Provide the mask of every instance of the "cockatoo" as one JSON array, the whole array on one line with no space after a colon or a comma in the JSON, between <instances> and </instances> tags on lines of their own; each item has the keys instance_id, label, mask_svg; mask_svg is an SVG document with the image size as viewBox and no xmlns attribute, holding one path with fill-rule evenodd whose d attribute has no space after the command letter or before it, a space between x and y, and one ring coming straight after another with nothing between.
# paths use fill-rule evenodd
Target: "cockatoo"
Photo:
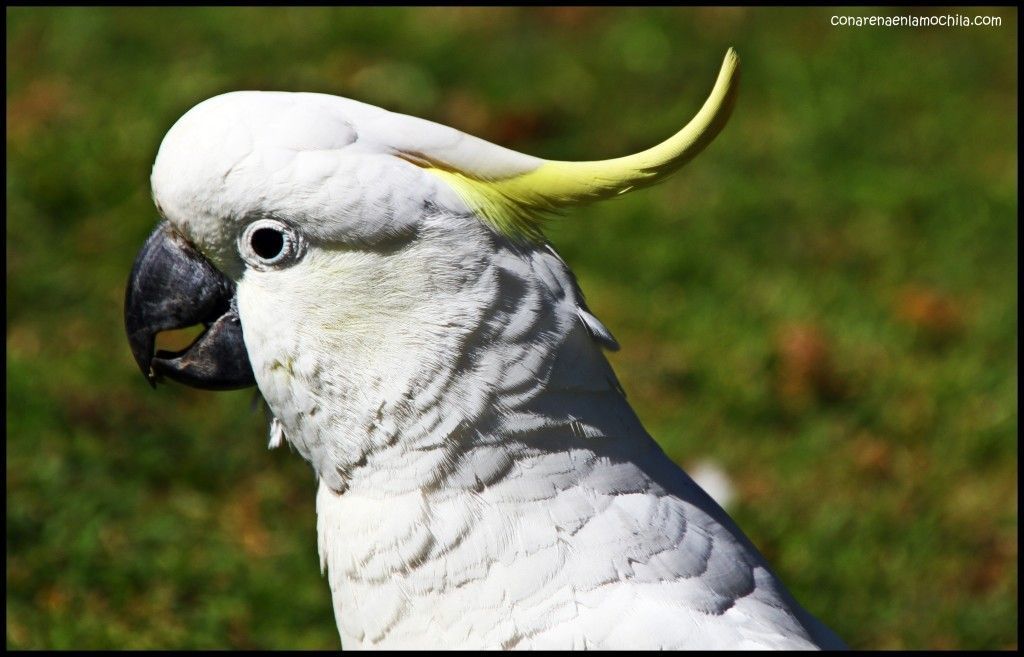
<instances>
[{"instance_id":1,"label":"cockatoo","mask_svg":"<svg viewBox=\"0 0 1024 657\"><path fill-rule=\"evenodd\" d=\"M315 469L318 546L322 570L326 571L343 648L825 648L842 646L834 634L795 601L731 518L660 449L633 412L602 350L619 348L610 331L591 313L569 268L542 235L543 220L560 210L619 195L663 180L708 145L727 122L736 94L739 59L730 48L709 98L689 124L665 142L634 155L602 161L551 161L514 152L442 125L325 94L241 91L209 98L181 116L163 139L152 172L153 199L162 218L131 270L125 305L126 328L135 360L153 384L164 378L211 390L257 385L271 412L271 446L287 440ZM181 352L153 351L157 332L202 323L207 329Z\"/></svg>"}]
</instances>

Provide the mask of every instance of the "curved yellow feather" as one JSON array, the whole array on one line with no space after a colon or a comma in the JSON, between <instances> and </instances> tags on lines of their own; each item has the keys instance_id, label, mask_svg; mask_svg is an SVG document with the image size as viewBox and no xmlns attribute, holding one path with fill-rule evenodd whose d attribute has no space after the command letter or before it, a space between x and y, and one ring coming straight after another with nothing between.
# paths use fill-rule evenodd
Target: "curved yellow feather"
<instances>
[{"instance_id":1,"label":"curved yellow feather","mask_svg":"<svg viewBox=\"0 0 1024 657\"><path fill-rule=\"evenodd\" d=\"M735 102L739 76L739 57L731 47L726 54L716 82L709 97L695 117L681 130L665 141L640 153L608 160L576 162L564 161L546 161L534 170L508 178L490 179L474 176L472 171L457 171L447 167L428 166L429 170L448 182L463 199L499 231L508 235L540 238L542 223L546 215L561 209L623 194L658 182L674 172L704 149L725 126Z\"/></svg>"}]
</instances>

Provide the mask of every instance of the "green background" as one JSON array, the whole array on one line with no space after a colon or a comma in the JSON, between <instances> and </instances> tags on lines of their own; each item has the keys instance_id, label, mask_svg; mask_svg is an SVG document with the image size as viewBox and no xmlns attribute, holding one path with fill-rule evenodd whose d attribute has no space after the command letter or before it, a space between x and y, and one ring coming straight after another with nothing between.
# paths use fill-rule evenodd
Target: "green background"
<instances>
[{"instance_id":1,"label":"green background","mask_svg":"<svg viewBox=\"0 0 1024 657\"><path fill-rule=\"evenodd\" d=\"M707 152L657 188L569 214L548 235L578 275L591 306L624 345L612 360L642 420L670 454L684 466L709 458L724 467L738 490L732 513L800 601L855 647L1010 648L1017 644L1017 16L1015 10L936 10L935 14L1000 15L1002 27L844 28L829 25L832 14L890 14L894 10L556 9L7 9L7 647L338 647L327 585L317 570L313 471L287 448L267 452L264 417L249 391L213 394L172 385L150 390L130 358L121 323L123 289L133 258L156 220L147 178L162 135L185 110L211 95L240 88L330 92L442 122L519 150L555 159L594 159L631 153L673 134L703 103L727 46L736 46L744 63L739 102L729 126Z\"/></svg>"}]
</instances>

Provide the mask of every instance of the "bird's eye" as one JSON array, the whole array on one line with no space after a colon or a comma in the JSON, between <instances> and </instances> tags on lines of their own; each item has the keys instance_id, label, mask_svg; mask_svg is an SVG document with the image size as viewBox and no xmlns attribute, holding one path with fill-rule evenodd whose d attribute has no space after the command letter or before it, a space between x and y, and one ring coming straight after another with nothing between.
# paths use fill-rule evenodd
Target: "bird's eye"
<instances>
[{"instance_id":1,"label":"bird's eye","mask_svg":"<svg viewBox=\"0 0 1024 657\"><path fill-rule=\"evenodd\" d=\"M303 243L299 234L284 222L272 219L262 219L249 224L240 236L238 246L241 257L250 267L263 271L289 265L297 261L302 256Z\"/></svg>"},{"instance_id":2,"label":"bird's eye","mask_svg":"<svg viewBox=\"0 0 1024 657\"><path fill-rule=\"evenodd\" d=\"M271 260L277 257L284 250L284 237L282 233L272 228L261 228L252 232L250 239L250 244L256 255L265 260Z\"/></svg>"}]
</instances>

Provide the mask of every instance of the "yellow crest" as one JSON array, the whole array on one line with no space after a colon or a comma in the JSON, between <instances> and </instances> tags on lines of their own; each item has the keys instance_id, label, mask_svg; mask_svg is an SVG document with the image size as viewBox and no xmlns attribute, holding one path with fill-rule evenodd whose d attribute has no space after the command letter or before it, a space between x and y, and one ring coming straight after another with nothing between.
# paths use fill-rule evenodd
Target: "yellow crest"
<instances>
[{"instance_id":1,"label":"yellow crest","mask_svg":"<svg viewBox=\"0 0 1024 657\"><path fill-rule=\"evenodd\" d=\"M642 152L614 159L578 162L542 160L536 168L504 177L485 176L422 152L409 160L445 180L471 208L502 234L541 240L543 220L562 209L620 195L661 181L702 151L725 126L735 102L739 76L739 58L731 47L726 55L716 82L709 97L695 117L682 129L664 142Z\"/></svg>"}]
</instances>

